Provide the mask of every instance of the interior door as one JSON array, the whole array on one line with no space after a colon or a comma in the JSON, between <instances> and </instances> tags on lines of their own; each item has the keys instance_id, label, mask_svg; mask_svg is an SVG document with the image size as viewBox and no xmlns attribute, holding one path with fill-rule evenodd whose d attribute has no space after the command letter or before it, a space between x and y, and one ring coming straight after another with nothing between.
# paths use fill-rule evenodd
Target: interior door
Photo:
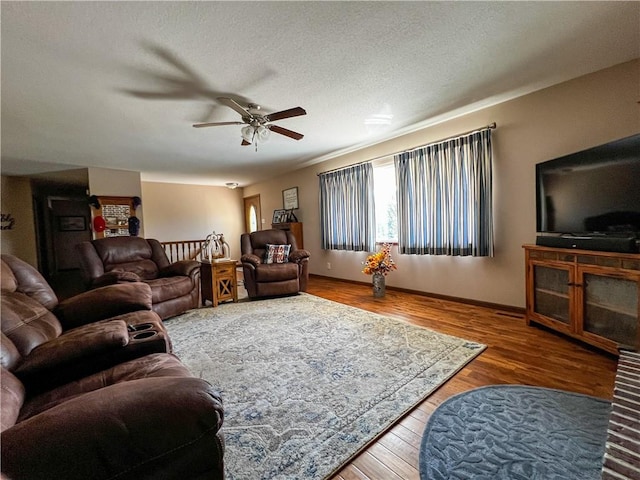
<instances>
[{"instance_id":1,"label":"interior door","mask_svg":"<svg viewBox=\"0 0 640 480\"><path fill-rule=\"evenodd\" d=\"M262 220L260 202L260 195L253 196L244 198L244 206L245 228L245 233L250 233L262 229Z\"/></svg>"}]
</instances>

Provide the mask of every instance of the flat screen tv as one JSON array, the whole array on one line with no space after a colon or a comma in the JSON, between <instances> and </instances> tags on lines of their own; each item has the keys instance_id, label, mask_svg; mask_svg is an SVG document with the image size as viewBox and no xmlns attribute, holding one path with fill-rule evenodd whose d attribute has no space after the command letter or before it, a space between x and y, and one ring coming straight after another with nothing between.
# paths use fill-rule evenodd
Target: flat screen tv
<instances>
[{"instance_id":1,"label":"flat screen tv","mask_svg":"<svg viewBox=\"0 0 640 480\"><path fill-rule=\"evenodd\" d=\"M576 235L593 235L634 236L640 239L640 134L537 164L536 169L537 215L537 232L542 233L550 233Z\"/></svg>"}]
</instances>

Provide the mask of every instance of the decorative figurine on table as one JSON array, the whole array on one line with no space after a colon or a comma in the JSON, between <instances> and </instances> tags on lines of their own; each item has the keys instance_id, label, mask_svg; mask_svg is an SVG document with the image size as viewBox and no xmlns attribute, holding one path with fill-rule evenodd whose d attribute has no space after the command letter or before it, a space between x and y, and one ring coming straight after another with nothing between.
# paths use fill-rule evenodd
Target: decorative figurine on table
<instances>
[{"instance_id":1,"label":"decorative figurine on table","mask_svg":"<svg viewBox=\"0 0 640 480\"><path fill-rule=\"evenodd\" d=\"M230 258L230 247L224 238L224 234L218 234L214 231L206 237L201 250L201 258L210 260L210 262L214 259L222 258L226 259Z\"/></svg>"}]
</instances>

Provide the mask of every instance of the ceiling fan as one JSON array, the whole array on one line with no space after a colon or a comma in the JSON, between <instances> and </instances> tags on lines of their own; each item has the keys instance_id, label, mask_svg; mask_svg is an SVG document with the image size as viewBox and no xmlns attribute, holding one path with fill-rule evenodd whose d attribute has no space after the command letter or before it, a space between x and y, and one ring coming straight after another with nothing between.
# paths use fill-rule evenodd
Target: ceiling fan
<instances>
[{"instance_id":1,"label":"ceiling fan","mask_svg":"<svg viewBox=\"0 0 640 480\"><path fill-rule=\"evenodd\" d=\"M257 145L258 141L265 141L268 137L271 131L298 140L302 139L304 135L299 133L270 123L270 122L303 115L306 115L306 111L300 107L296 107L281 111L269 114L264 114L260 113L261 106L251 103L245 108L232 99L227 97L218 97L217 100L221 103L233 109L241 115L243 121L229 122L215 122L194 124L193 127L198 128L214 126L233 125L247 125L241 129L241 134L243 139L241 145L246 145L255 144L257 149Z\"/></svg>"}]
</instances>

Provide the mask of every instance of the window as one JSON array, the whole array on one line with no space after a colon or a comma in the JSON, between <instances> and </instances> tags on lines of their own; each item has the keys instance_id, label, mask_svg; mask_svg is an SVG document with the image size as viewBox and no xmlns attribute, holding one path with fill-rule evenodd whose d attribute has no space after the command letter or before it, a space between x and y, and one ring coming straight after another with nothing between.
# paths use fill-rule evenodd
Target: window
<instances>
[{"instance_id":1,"label":"window","mask_svg":"<svg viewBox=\"0 0 640 480\"><path fill-rule=\"evenodd\" d=\"M258 225L257 214L256 209L254 205L251 205L249 213L249 219L250 233L258 230Z\"/></svg>"},{"instance_id":2,"label":"window","mask_svg":"<svg viewBox=\"0 0 640 480\"><path fill-rule=\"evenodd\" d=\"M398 236L397 205L396 192L396 182L395 167L393 163L393 159L389 158L387 162L378 165L373 167L374 181L374 193L376 225L376 243L396 243Z\"/></svg>"}]
</instances>

